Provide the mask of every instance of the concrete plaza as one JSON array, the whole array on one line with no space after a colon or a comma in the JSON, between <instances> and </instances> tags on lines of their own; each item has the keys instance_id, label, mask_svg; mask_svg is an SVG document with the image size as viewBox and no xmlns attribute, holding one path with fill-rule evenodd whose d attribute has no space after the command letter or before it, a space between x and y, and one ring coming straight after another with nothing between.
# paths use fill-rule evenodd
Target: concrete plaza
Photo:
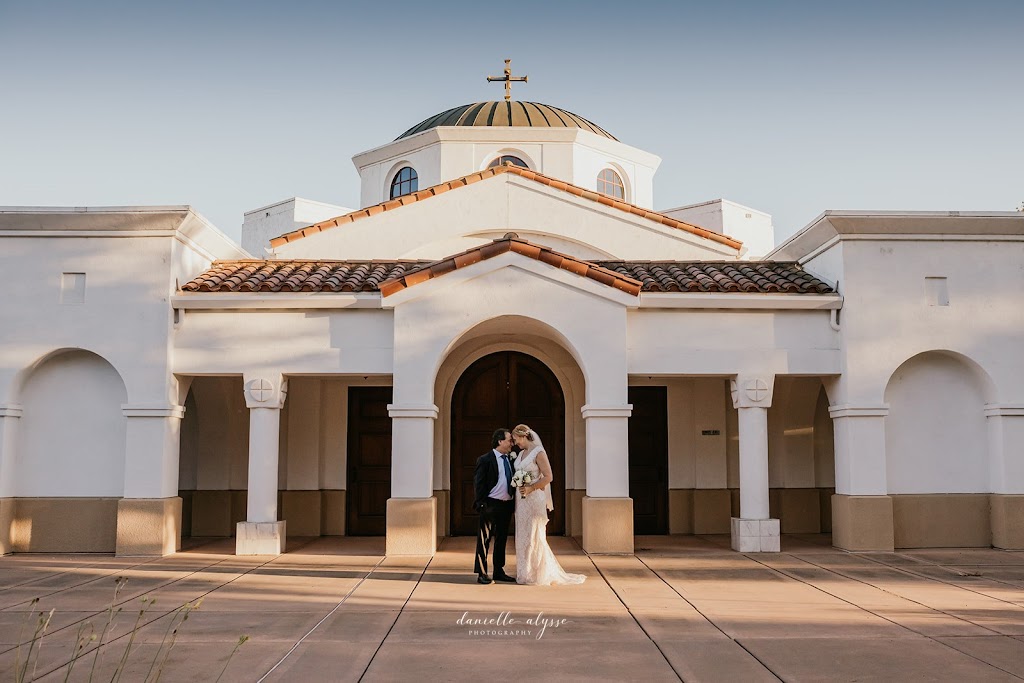
<instances>
[{"instance_id":1,"label":"concrete plaza","mask_svg":"<svg viewBox=\"0 0 1024 683\"><path fill-rule=\"evenodd\" d=\"M54 611L24 680L63 681L77 641L85 642L69 679L88 680L95 660L94 680L109 680L120 664L125 682L153 679L173 637L174 645L162 668L161 681L256 681L563 679L726 681L901 680L1024 681L1024 553L986 549L950 549L853 554L831 548L828 536L784 536L782 553L744 555L728 550L728 537L637 537L636 556L587 556L572 538L551 539L564 568L590 577L582 587L528 587L511 584L477 585L472 569L473 538L448 538L433 558L384 558L382 538L292 539L281 557L236 557L232 539L192 540L181 553L156 560L97 555L17 555L0 558L0 681L15 681L18 660L24 661L40 612ZM125 580L98 660L87 634L103 632L118 576ZM181 606L202 599L174 635L167 630ZM231 656L241 635L250 638Z\"/></svg>"}]
</instances>

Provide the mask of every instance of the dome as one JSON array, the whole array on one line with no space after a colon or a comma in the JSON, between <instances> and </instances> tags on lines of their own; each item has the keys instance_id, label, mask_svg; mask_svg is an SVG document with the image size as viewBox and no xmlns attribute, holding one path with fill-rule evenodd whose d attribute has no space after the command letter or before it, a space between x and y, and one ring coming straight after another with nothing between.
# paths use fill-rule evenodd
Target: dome
<instances>
[{"instance_id":1,"label":"dome","mask_svg":"<svg viewBox=\"0 0 1024 683\"><path fill-rule=\"evenodd\" d=\"M595 124L577 115L560 108L540 103L517 101L491 101L468 104L453 108L428 118L401 134L396 140L408 137L439 126L462 126L576 128L588 131L613 140L618 140L614 136Z\"/></svg>"}]
</instances>

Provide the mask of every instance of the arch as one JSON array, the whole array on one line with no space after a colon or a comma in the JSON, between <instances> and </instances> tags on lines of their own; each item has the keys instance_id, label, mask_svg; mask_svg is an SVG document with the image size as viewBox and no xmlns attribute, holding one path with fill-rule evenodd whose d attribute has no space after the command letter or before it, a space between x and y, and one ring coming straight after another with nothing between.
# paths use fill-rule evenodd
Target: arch
<instances>
[{"instance_id":1,"label":"arch","mask_svg":"<svg viewBox=\"0 0 1024 683\"><path fill-rule=\"evenodd\" d=\"M127 420L121 407L127 402L127 390L121 374L103 356L81 349L62 349L46 355L25 372L20 390L23 413L17 432L15 486L15 494L24 497L118 497L123 494Z\"/></svg>"},{"instance_id":2,"label":"arch","mask_svg":"<svg viewBox=\"0 0 1024 683\"><path fill-rule=\"evenodd\" d=\"M579 508L586 479L585 444L585 426L581 411L585 394L585 378L581 367L566 347L551 337L521 334L510 337L507 332L508 317L495 319L496 325L477 326L459 338L446 352L443 360L435 374L433 394L441 417L436 424L434 438L434 490L441 496L448 495L451 487L451 427L450 420L452 400L456 383L468 367L481 358L499 351L516 351L535 357L553 373L561 389L565 404L564 443L566 500L555 503L566 508L566 533L578 534L582 532L579 520ZM449 505L443 499L439 504L439 528L445 534L449 528L447 517Z\"/></svg>"},{"instance_id":3,"label":"arch","mask_svg":"<svg viewBox=\"0 0 1024 683\"><path fill-rule=\"evenodd\" d=\"M501 161L503 157L513 157L522 162L522 167L536 171L538 167L535 161L527 154L521 150L513 148L504 148L493 151L485 156L479 170L483 170L497 166Z\"/></svg>"},{"instance_id":4,"label":"arch","mask_svg":"<svg viewBox=\"0 0 1024 683\"><path fill-rule=\"evenodd\" d=\"M903 362L890 376L883 395L890 410L885 422L886 459L888 490L890 494L941 493L982 493L988 491L989 483L987 432L984 405L994 397L994 384L981 367L968 357L951 351L935 350L918 354Z\"/></svg>"},{"instance_id":5,"label":"arch","mask_svg":"<svg viewBox=\"0 0 1024 683\"><path fill-rule=\"evenodd\" d=\"M391 178L388 195L388 199L395 199L418 191L419 178L417 173L411 165L404 165L395 172Z\"/></svg>"}]
</instances>

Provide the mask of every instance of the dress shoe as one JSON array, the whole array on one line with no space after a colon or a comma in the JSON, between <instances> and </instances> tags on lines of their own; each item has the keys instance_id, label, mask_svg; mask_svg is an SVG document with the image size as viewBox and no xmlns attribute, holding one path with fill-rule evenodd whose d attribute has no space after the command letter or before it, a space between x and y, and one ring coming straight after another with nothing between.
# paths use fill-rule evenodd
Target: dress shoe
<instances>
[{"instance_id":1,"label":"dress shoe","mask_svg":"<svg viewBox=\"0 0 1024 683\"><path fill-rule=\"evenodd\" d=\"M490 584L494 581L490 578L484 574L479 574L477 581L480 584Z\"/></svg>"},{"instance_id":2,"label":"dress shoe","mask_svg":"<svg viewBox=\"0 0 1024 683\"><path fill-rule=\"evenodd\" d=\"M516 583L516 578L509 576L505 574L501 574L499 575L495 575L493 580L503 582Z\"/></svg>"}]
</instances>

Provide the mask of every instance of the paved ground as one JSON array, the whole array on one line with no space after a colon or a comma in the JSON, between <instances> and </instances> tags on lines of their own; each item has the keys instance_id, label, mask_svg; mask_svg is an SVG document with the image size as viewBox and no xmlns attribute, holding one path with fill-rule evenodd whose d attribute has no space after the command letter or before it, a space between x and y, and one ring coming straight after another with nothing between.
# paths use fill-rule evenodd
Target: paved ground
<instances>
[{"instance_id":1,"label":"paved ground","mask_svg":"<svg viewBox=\"0 0 1024 683\"><path fill-rule=\"evenodd\" d=\"M473 539L447 539L434 558L384 559L382 539L323 538L290 542L289 553L277 558L235 558L231 541L201 542L175 556L145 561L94 555L17 555L0 558L0 681L17 681L17 664L26 657L40 611L55 610L25 680L64 681L77 639L84 643L69 680L92 680L109 680L120 664L124 681L142 681L160 671L177 608L202 597L202 603L179 628L162 672L162 681L224 681L477 680L492 678L725 681L902 680L1006 681L1024 679L1024 553L993 550L929 550L882 554L850 554L832 549L823 536L786 536L781 554L743 555L729 551L727 537L638 537L636 557L586 556L573 539L554 539L554 548L567 569L590 577L582 587L480 586L471 572ZM104 631L117 577L126 578L99 658L87 635ZM243 634L251 639L230 656Z\"/></svg>"}]
</instances>

